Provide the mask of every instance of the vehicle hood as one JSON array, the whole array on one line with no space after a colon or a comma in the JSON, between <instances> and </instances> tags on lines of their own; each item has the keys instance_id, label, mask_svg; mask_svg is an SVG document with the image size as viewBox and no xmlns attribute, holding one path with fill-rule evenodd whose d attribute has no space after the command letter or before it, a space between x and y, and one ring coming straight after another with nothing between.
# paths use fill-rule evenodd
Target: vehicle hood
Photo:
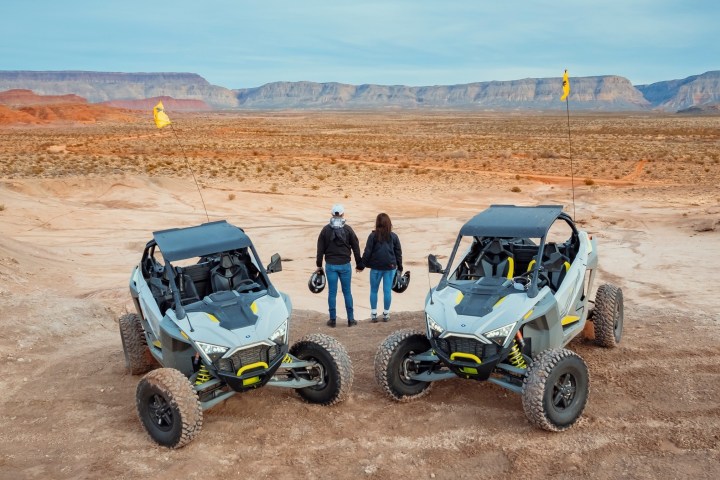
<instances>
[{"instance_id":1,"label":"vehicle hood","mask_svg":"<svg viewBox=\"0 0 720 480\"><path fill-rule=\"evenodd\" d=\"M429 296L424 311L445 330L443 336L452 333L456 333L464 335L479 336L485 333L523 319L526 315L545 295L544 289L534 298L530 298L525 292L515 290L511 284L504 287L498 286L491 288L478 288L470 284L456 287L449 285L439 290L433 290Z\"/></svg>"},{"instance_id":2,"label":"vehicle hood","mask_svg":"<svg viewBox=\"0 0 720 480\"><path fill-rule=\"evenodd\" d=\"M271 335L289 318L290 308L283 296L273 297L264 292L240 294L234 291L226 291L212 294L199 301L185 307L186 317L180 320L176 319L171 309L167 312L191 340L203 342L232 348L258 342L268 342Z\"/></svg>"}]
</instances>

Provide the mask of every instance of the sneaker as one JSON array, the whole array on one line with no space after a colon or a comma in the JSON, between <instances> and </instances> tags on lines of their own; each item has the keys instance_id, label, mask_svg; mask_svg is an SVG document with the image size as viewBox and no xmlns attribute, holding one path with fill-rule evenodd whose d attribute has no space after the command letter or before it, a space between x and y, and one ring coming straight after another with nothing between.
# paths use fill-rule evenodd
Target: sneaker
<instances>
[{"instance_id":1,"label":"sneaker","mask_svg":"<svg viewBox=\"0 0 720 480\"><path fill-rule=\"evenodd\" d=\"M383 322L388 322L390 318L390 314L388 313L383 313Z\"/></svg>"},{"instance_id":2,"label":"sneaker","mask_svg":"<svg viewBox=\"0 0 720 480\"><path fill-rule=\"evenodd\" d=\"M358 322L357 321L353 319L354 320L348 320L348 327L356 326Z\"/></svg>"},{"instance_id":3,"label":"sneaker","mask_svg":"<svg viewBox=\"0 0 720 480\"><path fill-rule=\"evenodd\" d=\"M372 323L376 323L378 322L378 318L376 313L372 313L374 314L371 314L371 321Z\"/></svg>"},{"instance_id":4,"label":"sneaker","mask_svg":"<svg viewBox=\"0 0 720 480\"><path fill-rule=\"evenodd\" d=\"M335 319L331 319L327 321L327 326L332 327L330 328L335 328L336 326L336 321Z\"/></svg>"}]
</instances>

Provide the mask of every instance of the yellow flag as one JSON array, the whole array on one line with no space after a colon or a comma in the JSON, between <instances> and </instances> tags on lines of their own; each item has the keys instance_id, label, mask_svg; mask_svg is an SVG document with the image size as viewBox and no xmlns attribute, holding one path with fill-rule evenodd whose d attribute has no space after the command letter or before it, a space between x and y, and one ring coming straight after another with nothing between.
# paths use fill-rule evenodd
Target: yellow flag
<instances>
[{"instance_id":1,"label":"yellow flag","mask_svg":"<svg viewBox=\"0 0 720 480\"><path fill-rule=\"evenodd\" d=\"M563 85L563 94L561 98L561 101L565 101L568 96L570 92L570 86L567 69L564 71L562 87Z\"/></svg>"},{"instance_id":2,"label":"yellow flag","mask_svg":"<svg viewBox=\"0 0 720 480\"><path fill-rule=\"evenodd\" d=\"M165 112L162 102L158 102L158 103L153 109L154 120L158 128L162 128L172 123L171 122L168 116Z\"/></svg>"}]
</instances>

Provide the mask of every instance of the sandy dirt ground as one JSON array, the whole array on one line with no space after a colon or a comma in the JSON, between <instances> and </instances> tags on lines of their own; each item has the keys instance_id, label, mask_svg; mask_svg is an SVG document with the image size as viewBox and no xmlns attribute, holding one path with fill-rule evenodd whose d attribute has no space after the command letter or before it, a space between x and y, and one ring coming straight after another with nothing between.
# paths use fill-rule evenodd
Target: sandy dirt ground
<instances>
[{"instance_id":1,"label":"sandy dirt ground","mask_svg":"<svg viewBox=\"0 0 720 480\"><path fill-rule=\"evenodd\" d=\"M576 219L598 239L600 258L599 283L610 282L622 287L625 298L625 333L617 349L602 349L580 338L569 345L589 363L591 394L583 418L571 429L558 435L533 428L524 417L520 397L493 385L455 379L436 383L430 395L410 404L396 404L384 397L373 378L373 358L378 345L396 328L423 327L422 307L429 283L426 254L448 255L461 223L492 203L538 204L559 203L571 210L570 194L561 182L543 178L521 180L522 194L512 193L507 184L481 176L471 189L458 184L417 186L411 191L391 188L379 196L370 186L347 199L331 189L288 188L273 192L231 180L205 180L203 194L211 220L224 218L245 228L265 260L278 251L284 259L284 271L271 277L274 283L294 300L291 341L316 331L334 335L349 350L355 374L352 394L347 402L328 408L303 403L295 392L269 388L234 397L204 414L203 432L190 444L176 451L157 446L144 433L133 406L138 377L126 374L116 318L132 308L127 287L129 275L152 231L206 220L191 179L134 175L105 175L47 179L7 178L0 181L0 355L4 390L0 399L0 478L72 479L77 478L450 478L720 478L720 303L713 278L720 269L720 193L714 185L661 184L580 185L576 191ZM314 266L315 241L333 203L344 202L348 220L364 242L378 211L389 212L405 249L405 266L414 274L408 292L393 297L393 318L388 324L369 324L368 273L356 274L353 283L359 328L326 328L326 296L309 294L305 283Z\"/></svg>"}]
</instances>

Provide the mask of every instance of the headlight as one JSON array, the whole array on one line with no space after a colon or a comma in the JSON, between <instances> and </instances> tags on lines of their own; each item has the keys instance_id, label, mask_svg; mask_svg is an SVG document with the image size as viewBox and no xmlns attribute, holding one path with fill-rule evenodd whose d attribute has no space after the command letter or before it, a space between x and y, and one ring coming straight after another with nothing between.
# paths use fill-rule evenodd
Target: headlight
<instances>
[{"instance_id":1,"label":"headlight","mask_svg":"<svg viewBox=\"0 0 720 480\"><path fill-rule=\"evenodd\" d=\"M281 324L273 333L270 337L270 340L278 344L282 345L287 343L287 320Z\"/></svg>"},{"instance_id":2,"label":"headlight","mask_svg":"<svg viewBox=\"0 0 720 480\"><path fill-rule=\"evenodd\" d=\"M504 326L494 330L488 332L483 335L501 346L504 346L507 338L512 332L517 322L512 323Z\"/></svg>"},{"instance_id":3,"label":"headlight","mask_svg":"<svg viewBox=\"0 0 720 480\"><path fill-rule=\"evenodd\" d=\"M196 342L197 345L205 354L213 362L222 356L226 352L229 350L229 347L220 346L212 344L201 342Z\"/></svg>"},{"instance_id":4,"label":"headlight","mask_svg":"<svg viewBox=\"0 0 720 480\"><path fill-rule=\"evenodd\" d=\"M426 314L426 318L428 327L431 333L434 337L436 337L443 333L444 330L430 315Z\"/></svg>"}]
</instances>

